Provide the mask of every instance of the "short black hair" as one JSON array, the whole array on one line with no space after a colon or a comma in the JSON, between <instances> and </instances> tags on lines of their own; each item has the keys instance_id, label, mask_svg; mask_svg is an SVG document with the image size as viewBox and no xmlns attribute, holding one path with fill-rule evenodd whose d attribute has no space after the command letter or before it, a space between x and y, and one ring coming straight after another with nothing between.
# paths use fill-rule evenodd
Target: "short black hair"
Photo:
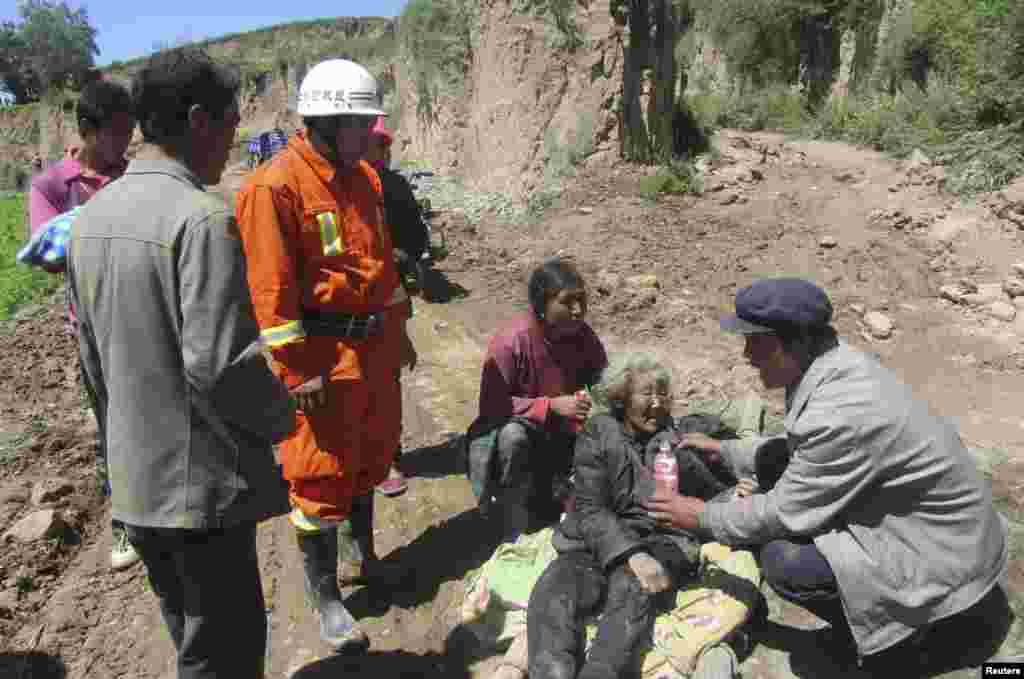
<instances>
[{"instance_id":1,"label":"short black hair","mask_svg":"<svg viewBox=\"0 0 1024 679\"><path fill-rule=\"evenodd\" d=\"M187 131L189 111L197 105L212 115L219 116L228 110L237 97L240 87L240 77L236 68L214 62L202 49L188 47L161 52L153 56L137 74L133 82L132 95L139 124L145 141L159 144L179 140Z\"/></svg>"},{"instance_id":2,"label":"short black hair","mask_svg":"<svg viewBox=\"0 0 1024 679\"><path fill-rule=\"evenodd\" d=\"M528 284L528 299L535 317L542 318L549 300L564 290L585 287L583 278L573 264L565 259L553 258L545 261L531 273Z\"/></svg>"},{"instance_id":3,"label":"short black hair","mask_svg":"<svg viewBox=\"0 0 1024 679\"><path fill-rule=\"evenodd\" d=\"M86 124L97 130L109 124L116 113L126 113L134 115L134 106L131 95L127 87L121 83L109 80L97 80L85 86L82 90L76 106L75 113L80 131Z\"/></svg>"}]
</instances>

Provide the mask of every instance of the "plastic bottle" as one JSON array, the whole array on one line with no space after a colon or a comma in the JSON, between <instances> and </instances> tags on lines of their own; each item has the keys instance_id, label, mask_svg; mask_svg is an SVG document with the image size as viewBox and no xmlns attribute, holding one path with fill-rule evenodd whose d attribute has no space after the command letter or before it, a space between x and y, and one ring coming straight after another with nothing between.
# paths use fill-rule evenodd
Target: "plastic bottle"
<instances>
[{"instance_id":1,"label":"plastic bottle","mask_svg":"<svg viewBox=\"0 0 1024 679\"><path fill-rule=\"evenodd\" d=\"M657 489L673 493L678 493L678 462L669 441L665 440L661 443L653 461L653 477Z\"/></svg>"}]
</instances>

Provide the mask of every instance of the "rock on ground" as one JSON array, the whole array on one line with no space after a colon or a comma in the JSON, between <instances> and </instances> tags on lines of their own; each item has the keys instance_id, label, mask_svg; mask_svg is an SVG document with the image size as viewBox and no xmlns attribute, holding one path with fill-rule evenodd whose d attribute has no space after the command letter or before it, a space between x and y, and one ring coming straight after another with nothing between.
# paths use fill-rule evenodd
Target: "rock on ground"
<instances>
[{"instance_id":1,"label":"rock on ground","mask_svg":"<svg viewBox=\"0 0 1024 679\"><path fill-rule=\"evenodd\" d=\"M632 276L626 279L626 283L631 287L644 289L648 288L653 289L660 288L660 283L658 277L653 274L644 274L640 275Z\"/></svg>"},{"instance_id":2,"label":"rock on ground","mask_svg":"<svg viewBox=\"0 0 1024 679\"><path fill-rule=\"evenodd\" d=\"M16 590L12 588L0 592L0 616L9 614L17 608L18 598Z\"/></svg>"},{"instance_id":3,"label":"rock on ground","mask_svg":"<svg viewBox=\"0 0 1024 679\"><path fill-rule=\"evenodd\" d=\"M1016 316L1016 309L1013 304L1003 301L998 301L992 303L988 308L989 315L999 320L1007 322L1013 321Z\"/></svg>"},{"instance_id":4,"label":"rock on ground","mask_svg":"<svg viewBox=\"0 0 1024 679\"><path fill-rule=\"evenodd\" d=\"M4 535L4 540L14 540L25 543L32 542L45 538L57 536L66 528L60 511L53 509L46 509L34 512L15 523Z\"/></svg>"},{"instance_id":5,"label":"rock on ground","mask_svg":"<svg viewBox=\"0 0 1024 679\"><path fill-rule=\"evenodd\" d=\"M973 306L986 306L998 301L1005 301L1005 295L1002 284L998 283L986 283L977 285L977 292L964 295L964 300Z\"/></svg>"},{"instance_id":6,"label":"rock on ground","mask_svg":"<svg viewBox=\"0 0 1024 679\"><path fill-rule=\"evenodd\" d=\"M57 501L71 494L75 491L75 486L71 481L61 478L50 478L37 482L33 488L31 495L31 502L34 506L38 506Z\"/></svg>"},{"instance_id":7,"label":"rock on ground","mask_svg":"<svg viewBox=\"0 0 1024 679\"><path fill-rule=\"evenodd\" d=\"M887 339L892 336L894 328L894 323L892 319L881 312L873 311L864 315L863 321L868 331L873 338L878 339Z\"/></svg>"},{"instance_id":8,"label":"rock on ground","mask_svg":"<svg viewBox=\"0 0 1024 679\"><path fill-rule=\"evenodd\" d=\"M1003 284L1003 290L1012 298L1024 296L1024 279L1012 277L1005 280Z\"/></svg>"},{"instance_id":9,"label":"rock on ground","mask_svg":"<svg viewBox=\"0 0 1024 679\"><path fill-rule=\"evenodd\" d=\"M20 505L25 503L29 498L29 493L26 487L20 484L16 483L0 487L0 507L7 505Z\"/></svg>"},{"instance_id":10,"label":"rock on ground","mask_svg":"<svg viewBox=\"0 0 1024 679\"><path fill-rule=\"evenodd\" d=\"M965 288L958 284L950 284L941 286L940 291L940 296L945 299L958 304L965 304L965 295L969 294Z\"/></svg>"}]
</instances>

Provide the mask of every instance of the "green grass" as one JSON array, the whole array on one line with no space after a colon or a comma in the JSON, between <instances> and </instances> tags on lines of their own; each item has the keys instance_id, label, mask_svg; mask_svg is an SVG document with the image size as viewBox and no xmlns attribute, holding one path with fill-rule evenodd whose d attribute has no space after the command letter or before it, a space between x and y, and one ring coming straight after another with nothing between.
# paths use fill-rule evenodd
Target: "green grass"
<instances>
[{"instance_id":1,"label":"green grass","mask_svg":"<svg viewBox=\"0 0 1024 679\"><path fill-rule=\"evenodd\" d=\"M638 189L641 196L649 200L655 200L663 194L671 194L680 195L690 193L700 193L702 189L701 181L692 163L688 161L678 160L660 168L653 174L640 178Z\"/></svg>"},{"instance_id":2,"label":"green grass","mask_svg":"<svg viewBox=\"0 0 1024 679\"><path fill-rule=\"evenodd\" d=\"M690 95L687 100L699 124L706 129L729 127L747 130L772 130L791 132L802 129L808 119L803 98L795 89L785 85L772 85L762 90L741 94L734 91L725 94L705 93Z\"/></svg>"},{"instance_id":3,"label":"green grass","mask_svg":"<svg viewBox=\"0 0 1024 679\"><path fill-rule=\"evenodd\" d=\"M24 194L16 194L16 196L0 199L0 320L7 320L21 306L38 301L54 292L62 281L62 276L46 273L37 268L17 263L15 257L20 248L24 245L26 232L26 215Z\"/></svg>"}]
</instances>

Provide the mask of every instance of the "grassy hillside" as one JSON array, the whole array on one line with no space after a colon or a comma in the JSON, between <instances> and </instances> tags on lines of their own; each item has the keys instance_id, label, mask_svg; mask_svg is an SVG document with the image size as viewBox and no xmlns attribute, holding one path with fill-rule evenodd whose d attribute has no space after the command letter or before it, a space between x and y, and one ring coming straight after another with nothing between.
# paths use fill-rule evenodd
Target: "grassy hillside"
<instances>
[{"instance_id":1,"label":"grassy hillside","mask_svg":"<svg viewBox=\"0 0 1024 679\"><path fill-rule=\"evenodd\" d=\"M234 63L240 67L244 76L254 78L266 73L277 72L291 64L312 64L329 57L346 56L366 65L373 70L390 60L395 51L395 33L393 20L379 17L338 17L276 25L250 32L231 34L196 43L214 58ZM145 58L112 63L103 70L114 77L128 77L145 62Z\"/></svg>"}]
</instances>

